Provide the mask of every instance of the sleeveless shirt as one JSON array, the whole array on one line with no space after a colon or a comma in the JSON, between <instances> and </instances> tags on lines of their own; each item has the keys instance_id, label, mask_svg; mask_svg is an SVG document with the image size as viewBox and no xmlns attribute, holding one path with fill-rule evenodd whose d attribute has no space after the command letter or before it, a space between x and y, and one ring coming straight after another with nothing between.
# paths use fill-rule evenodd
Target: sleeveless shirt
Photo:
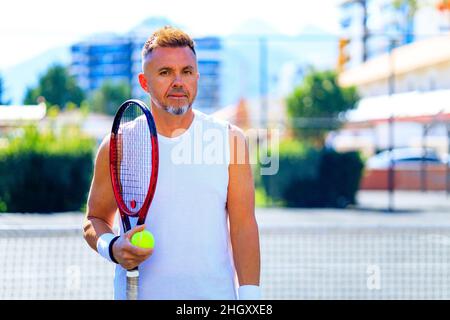
<instances>
[{"instance_id":1,"label":"sleeveless shirt","mask_svg":"<svg viewBox=\"0 0 450 320\"><path fill-rule=\"evenodd\" d=\"M210 299L225 300L236 299L236 290L237 280L232 255L229 234L228 216L226 207L228 184L228 169L230 154L228 123L194 109L194 118L189 128L180 135L170 138L158 134L159 154L159 170L156 190L145 223L147 229L155 236L155 245L153 254L139 266L139 299L192 299L199 300ZM118 264L115 269L114 286L114 299L126 299L126 271ZM132 227L136 224L137 219L131 218ZM119 223L121 233L123 232L121 223Z\"/></svg>"}]
</instances>

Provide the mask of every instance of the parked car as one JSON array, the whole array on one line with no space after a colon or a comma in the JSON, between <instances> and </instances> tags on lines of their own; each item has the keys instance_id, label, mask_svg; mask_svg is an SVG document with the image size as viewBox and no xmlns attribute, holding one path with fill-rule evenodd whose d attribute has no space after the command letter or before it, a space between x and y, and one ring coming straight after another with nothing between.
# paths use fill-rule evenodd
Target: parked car
<instances>
[{"instance_id":1,"label":"parked car","mask_svg":"<svg viewBox=\"0 0 450 320\"><path fill-rule=\"evenodd\" d=\"M424 150L421 148L396 148L392 150L392 160L395 167L396 168L420 169L423 162L426 166L442 165L447 163L432 149L426 149L426 153L424 157ZM391 155L389 150L385 150L369 158L366 163L366 169L385 169L389 168L391 160Z\"/></svg>"}]
</instances>

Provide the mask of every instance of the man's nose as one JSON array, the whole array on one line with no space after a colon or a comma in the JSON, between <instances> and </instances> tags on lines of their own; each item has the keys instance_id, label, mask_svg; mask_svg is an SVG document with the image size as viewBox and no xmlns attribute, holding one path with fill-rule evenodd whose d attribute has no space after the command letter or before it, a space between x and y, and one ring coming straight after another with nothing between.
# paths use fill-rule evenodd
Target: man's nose
<instances>
[{"instance_id":1,"label":"man's nose","mask_svg":"<svg viewBox=\"0 0 450 320\"><path fill-rule=\"evenodd\" d=\"M172 85L175 87L182 87L183 85L183 83L181 75L177 74L174 79Z\"/></svg>"}]
</instances>

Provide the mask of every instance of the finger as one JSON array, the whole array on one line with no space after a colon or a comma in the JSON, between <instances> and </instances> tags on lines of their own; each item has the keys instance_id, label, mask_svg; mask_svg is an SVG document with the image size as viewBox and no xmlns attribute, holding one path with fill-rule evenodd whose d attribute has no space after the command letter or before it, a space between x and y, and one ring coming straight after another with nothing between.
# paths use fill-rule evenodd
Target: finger
<instances>
[{"instance_id":1,"label":"finger","mask_svg":"<svg viewBox=\"0 0 450 320\"><path fill-rule=\"evenodd\" d=\"M140 264L133 262L128 262L124 264L121 266L128 270L131 270L138 266Z\"/></svg>"},{"instance_id":2,"label":"finger","mask_svg":"<svg viewBox=\"0 0 450 320\"><path fill-rule=\"evenodd\" d=\"M145 258L139 258L139 259L135 257L136 258L131 258L124 261L124 267L128 268L126 269L131 269L138 266L146 260Z\"/></svg>"},{"instance_id":3,"label":"finger","mask_svg":"<svg viewBox=\"0 0 450 320\"><path fill-rule=\"evenodd\" d=\"M144 230L145 230L145 224L140 225L136 226L130 230L125 234L127 239L131 239L131 238L135 233L140 232Z\"/></svg>"},{"instance_id":4,"label":"finger","mask_svg":"<svg viewBox=\"0 0 450 320\"><path fill-rule=\"evenodd\" d=\"M131 245L131 247L129 251L132 255L134 255L138 257L146 257L150 256L153 252L153 248L142 248L134 246Z\"/></svg>"},{"instance_id":5,"label":"finger","mask_svg":"<svg viewBox=\"0 0 450 320\"><path fill-rule=\"evenodd\" d=\"M135 267L141 264L145 259L139 258L135 256L131 256L126 259L124 259L122 264L126 269L130 269Z\"/></svg>"},{"instance_id":6,"label":"finger","mask_svg":"<svg viewBox=\"0 0 450 320\"><path fill-rule=\"evenodd\" d=\"M135 265L140 265L145 261L146 261L148 257L144 257L137 259L133 260L133 263L137 264Z\"/></svg>"},{"instance_id":7,"label":"finger","mask_svg":"<svg viewBox=\"0 0 450 320\"><path fill-rule=\"evenodd\" d=\"M137 257L143 257L151 255L153 252L153 248L143 248L136 246L134 246L128 239L123 246L123 251L127 253L127 255L131 256L132 257L136 256Z\"/></svg>"}]
</instances>

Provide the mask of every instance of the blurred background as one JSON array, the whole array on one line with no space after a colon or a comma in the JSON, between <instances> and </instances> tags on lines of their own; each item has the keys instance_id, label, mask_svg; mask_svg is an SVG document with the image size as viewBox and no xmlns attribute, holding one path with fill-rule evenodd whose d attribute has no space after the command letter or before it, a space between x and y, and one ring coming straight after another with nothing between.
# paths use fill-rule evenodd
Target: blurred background
<instances>
[{"instance_id":1,"label":"blurred background","mask_svg":"<svg viewBox=\"0 0 450 320\"><path fill-rule=\"evenodd\" d=\"M229 121L243 128L251 147L256 191L256 215L260 229L262 262L261 281L264 299L450 299L450 0L326 0L318 2L279 1L264 3L257 1L228 1L224 3L171 1L170 6L153 1L129 0L127 6L109 1L78 1L72 4L44 0L37 2L18 0L2 3L0 24L2 47L0 54L0 299L112 299L113 267L89 248L82 238L82 221L93 170L94 156L99 143L110 130L116 109L125 100L131 98L149 99L139 87L137 76L141 70L140 51L151 32L165 25L180 27L195 38L200 75L199 90L194 108Z\"/></svg>"}]
</instances>

